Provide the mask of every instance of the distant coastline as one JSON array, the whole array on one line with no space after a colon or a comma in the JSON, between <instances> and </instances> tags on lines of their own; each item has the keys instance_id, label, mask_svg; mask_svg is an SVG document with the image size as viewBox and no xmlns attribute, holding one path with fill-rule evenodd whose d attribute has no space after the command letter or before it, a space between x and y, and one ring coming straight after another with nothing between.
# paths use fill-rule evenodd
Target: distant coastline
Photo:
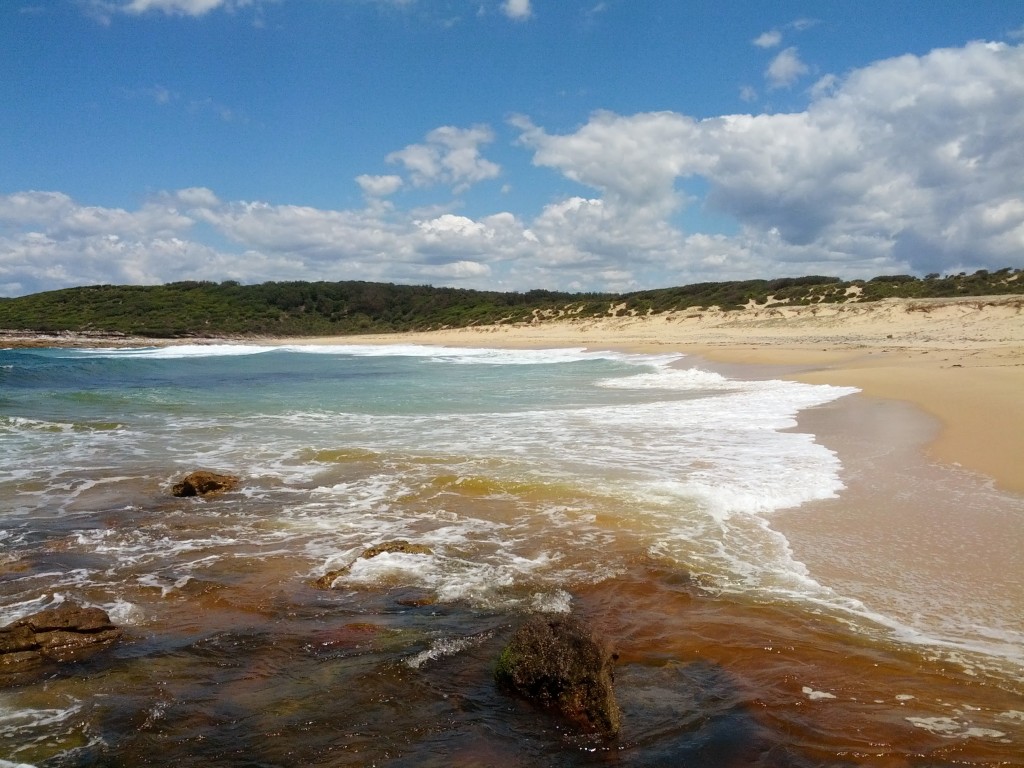
<instances>
[{"instance_id":1,"label":"distant coastline","mask_svg":"<svg viewBox=\"0 0 1024 768\"><path fill-rule=\"evenodd\" d=\"M162 339L250 336L306 336L427 331L493 325L516 325L562 319L591 320L609 318L659 316L673 313L757 309L785 311L792 307L867 304L893 298L923 300L1024 294L1024 270L1009 268L941 276L884 275L867 280L844 281L837 277L811 276L703 283L625 293L572 293L544 290L504 292L366 282L272 282L245 286L236 282L187 281L162 285L92 285L0 299L0 329L30 333L56 334L79 331L106 343L101 334Z\"/></svg>"}]
</instances>

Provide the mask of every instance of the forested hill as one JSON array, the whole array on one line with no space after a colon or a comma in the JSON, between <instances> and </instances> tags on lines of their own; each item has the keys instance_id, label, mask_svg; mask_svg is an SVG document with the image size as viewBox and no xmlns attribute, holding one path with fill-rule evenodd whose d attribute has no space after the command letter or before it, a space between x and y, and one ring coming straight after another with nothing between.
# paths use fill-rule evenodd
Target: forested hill
<instances>
[{"instance_id":1,"label":"forested hill","mask_svg":"<svg viewBox=\"0 0 1024 768\"><path fill-rule=\"evenodd\" d=\"M120 333L152 337L173 337L237 335L305 335L411 331L496 323L514 323L570 315L581 317L657 313L694 308L737 309L754 304L764 305L876 300L892 297L919 298L1024 293L1024 270L1008 268L999 271L919 278L907 275L878 277L871 280L847 282L824 276L709 283L623 294L575 294L536 290L521 294L363 282L272 282L246 286L235 282L182 282L156 286L90 286L46 292L15 298L0 298L0 329L41 333L72 332Z\"/></svg>"}]
</instances>

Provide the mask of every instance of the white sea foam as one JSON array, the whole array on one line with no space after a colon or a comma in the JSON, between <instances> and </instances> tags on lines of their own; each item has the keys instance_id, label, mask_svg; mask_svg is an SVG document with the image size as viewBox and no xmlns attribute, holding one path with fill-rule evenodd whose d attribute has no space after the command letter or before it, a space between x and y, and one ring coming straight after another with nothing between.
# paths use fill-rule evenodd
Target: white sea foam
<instances>
[{"instance_id":1,"label":"white sea foam","mask_svg":"<svg viewBox=\"0 0 1024 768\"><path fill-rule=\"evenodd\" d=\"M44 728L50 728L65 722L80 710L80 705L77 701L67 707L58 709L35 709L11 705L0 698L0 738L11 738L29 730Z\"/></svg>"},{"instance_id":2,"label":"white sea foam","mask_svg":"<svg viewBox=\"0 0 1024 768\"><path fill-rule=\"evenodd\" d=\"M137 605L122 599L117 599L112 603L100 606L106 611L111 622L117 626L135 626L143 624L145 620L145 614L142 608Z\"/></svg>"},{"instance_id":3,"label":"white sea foam","mask_svg":"<svg viewBox=\"0 0 1024 768\"><path fill-rule=\"evenodd\" d=\"M24 618L40 611L57 606L64 602L64 596L58 593L52 595L45 594L32 599L18 602L0 608L0 627Z\"/></svg>"},{"instance_id":4,"label":"white sea foam","mask_svg":"<svg viewBox=\"0 0 1024 768\"><path fill-rule=\"evenodd\" d=\"M466 637L449 637L441 638L432 642L430 648L415 655L405 660L405 664L412 669L418 669L426 663L455 655L463 651L481 644L493 636L493 632L486 632Z\"/></svg>"},{"instance_id":5,"label":"white sea foam","mask_svg":"<svg viewBox=\"0 0 1024 768\"><path fill-rule=\"evenodd\" d=\"M992 729L976 727L950 717L907 717L906 720L916 727L934 734L950 738L966 739L970 738L983 739L1003 739L1007 733Z\"/></svg>"},{"instance_id":6,"label":"white sea foam","mask_svg":"<svg viewBox=\"0 0 1024 768\"><path fill-rule=\"evenodd\" d=\"M572 598L570 594L561 588L548 593L543 593L539 592L532 595L530 606L532 611L540 613L554 613L567 614L571 612L572 604Z\"/></svg>"},{"instance_id":7,"label":"white sea foam","mask_svg":"<svg viewBox=\"0 0 1024 768\"><path fill-rule=\"evenodd\" d=\"M638 374L626 377L609 379L599 382L599 386L611 388L630 389L695 390L721 390L728 391L745 388L746 382L728 379L717 373L696 369L672 368L667 365L679 358L670 358L660 362L659 370L654 372Z\"/></svg>"},{"instance_id":8,"label":"white sea foam","mask_svg":"<svg viewBox=\"0 0 1024 768\"><path fill-rule=\"evenodd\" d=\"M119 348L114 349L102 348L76 350L64 353L68 356L83 356L91 358L127 358L172 359L252 355L272 351L279 347L241 344L212 344L206 345L182 344L163 347Z\"/></svg>"},{"instance_id":9,"label":"white sea foam","mask_svg":"<svg viewBox=\"0 0 1024 768\"><path fill-rule=\"evenodd\" d=\"M468 561L456 558L443 558L438 556L401 553L384 553L371 558L360 558L353 562L348 573L342 577L345 584L377 586L411 586L432 590L441 602L449 603L464 600L483 606L494 606L508 601L500 596L502 590L512 587L525 571L513 564L494 564Z\"/></svg>"},{"instance_id":10,"label":"white sea foam","mask_svg":"<svg viewBox=\"0 0 1024 768\"><path fill-rule=\"evenodd\" d=\"M277 352L327 356L364 357L406 357L431 359L458 364L519 365L545 365L595 360L612 360L636 365L665 364L681 359L683 355L675 354L654 355L627 353L608 350L589 350L585 348L515 349L503 349L483 347L453 347L438 345L400 344L319 344L265 345L239 343L235 344L185 344L162 347L72 350L65 353L70 356L82 355L91 358L111 358L167 360L189 358L246 356Z\"/></svg>"},{"instance_id":11,"label":"white sea foam","mask_svg":"<svg viewBox=\"0 0 1024 768\"><path fill-rule=\"evenodd\" d=\"M816 690L809 686L802 686L802 692L808 699L813 701L826 700L833 700L837 698L837 696L828 692Z\"/></svg>"}]
</instances>

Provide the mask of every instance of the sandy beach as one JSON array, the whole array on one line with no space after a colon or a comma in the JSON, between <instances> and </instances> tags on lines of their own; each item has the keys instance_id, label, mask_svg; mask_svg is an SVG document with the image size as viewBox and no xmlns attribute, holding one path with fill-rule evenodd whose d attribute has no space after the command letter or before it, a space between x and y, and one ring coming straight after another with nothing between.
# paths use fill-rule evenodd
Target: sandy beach
<instances>
[{"instance_id":1,"label":"sandy beach","mask_svg":"<svg viewBox=\"0 0 1024 768\"><path fill-rule=\"evenodd\" d=\"M909 402L938 420L940 428L926 449L934 459L991 477L1001 489L1024 494L1024 477L1019 458L1024 455L1024 296L953 299L894 299L881 302L759 308L730 312L694 310L653 316L550 320L530 325L486 326L421 333L290 339L277 341L300 344L356 343L375 344L418 343L464 346L532 347L580 346L650 352L680 351L725 366L747 366L745 374L858 387L868 396Z\"/></svg>"}]
</instances>

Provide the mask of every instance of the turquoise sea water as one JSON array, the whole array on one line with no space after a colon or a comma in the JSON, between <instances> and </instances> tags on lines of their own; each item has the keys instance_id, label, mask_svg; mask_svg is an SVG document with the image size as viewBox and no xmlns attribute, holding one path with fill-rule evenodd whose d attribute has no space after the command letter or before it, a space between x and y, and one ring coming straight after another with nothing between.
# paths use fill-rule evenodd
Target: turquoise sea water
<instances>
[{"instance_id":1,"label":"turquoise sea water","mask_svg":"<svg viewBox=\"0 0 1024 768\"><path fill-rule=\"evenodd\" d=\"M929 739L931 759L947 759L943 746L1009 753L1024 724L1018 689L997 679L1020 662L961 626L944 637L919 636L908 651L899 616L884 616L812 577L771 523L773 514L843 493L842 464L811 435L793 429L799 412L847 398L854 390L777 381L739 381L690 367L680 355L648 356L571 349L519 351L428 347L199 345L127 350L0 350L0 623L67 599L104 607L129 636L117 649L39 685L0 691L0 757L38 765L293 765L426 764L462 753L466 764L584 764L597 753L630 765L662 764L673 755L699 756L723 738L757 764L811 764L859 743L841 727L812 747L787 744L783 733L823 727L792 721L800 706L838 700L815 676L831 657L850 679L872 663L929 681L940 688L997 675L982 724L935 703L882 718L885 732L907 733L908 755ZM488 660L518 616L540 610L592 614L624 648L626 737L614 746L577 742L489 684ZM169 486L186 472L201 468L239 475L242 489L210 499L173 499ZM725 706L718 721L680 713L696 688ZM357 557L368 546L399 538L427 547L431 553ZM750 648L701 652L730 621ZM750 660L779 642L798 652L775 669ZM923 697L908 681L883 694L894 708ZM352 564L329 591L309 587L323 573ZM749 711L757 699L779 702L767 724ZM952 678L941 677L951 647L967 662ZM623 621L623 606L644 607L643 629ZM873 663L859 655L865 649L896 655ZM681 615L689 614L693 638L682 640ZM908 759L899 743L873 749ZM649 625L667 614L667 625L650 635Z\"/></svg>"}]
</instances>

